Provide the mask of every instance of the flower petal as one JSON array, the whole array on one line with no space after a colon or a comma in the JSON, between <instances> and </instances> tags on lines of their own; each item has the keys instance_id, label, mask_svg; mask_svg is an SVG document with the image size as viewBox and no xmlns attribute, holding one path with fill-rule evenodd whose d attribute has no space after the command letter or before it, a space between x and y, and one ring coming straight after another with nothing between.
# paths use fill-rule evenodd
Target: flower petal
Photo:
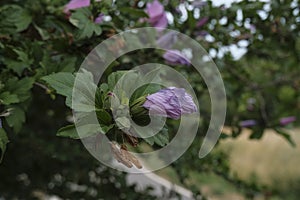
<instances>
[{"instance_id":1,"label":"flower petal","mask_svg":"<svg viewBox=\"0 0 300 200\"><path fill-rule=\"evenodd\" d=\"M182 114L188 114L193 113L197 111L197 108L193 101L192 96L186 93L185 90L186 89L173 87L169 87L165 89L163 89L153 94L147 96L145 103L143 105L145 108L150 110L150 113L157 115L168 117L174 119L179 119Z\"/></svg>"},{"instance_id":2,"label":"flower petal","mask_svg":"<svg viewBox=\"0 0 300 200\"><path fill-rule=\"evenodd\" d=\"M159 20L164 13L164 8L162 4L157 0L155 0L151 3L148 3L147 6L146 11L149 16L150 20L153 22Z\"/></svg>"},{"instance_id":3,"label":"flower petal","mask_svg":"<svg viewBox=\"0 0 300 200\"><path fill-rule=\"evenodd\" d=\"M90 4L90 0L72 0L67 4L65 6L64 12L67 13L70 11L68 10L72 10L84 7L88 7Z\"/></svg>"}]
</instances>

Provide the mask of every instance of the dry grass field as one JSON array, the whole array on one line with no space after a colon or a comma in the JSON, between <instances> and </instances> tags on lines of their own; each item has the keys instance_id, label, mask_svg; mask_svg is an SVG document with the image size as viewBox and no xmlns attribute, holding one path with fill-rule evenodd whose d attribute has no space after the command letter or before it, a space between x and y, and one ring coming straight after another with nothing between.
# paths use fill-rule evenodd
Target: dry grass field
<instances>
[{"instance_id":1,"label":"dry grass field","mask_svg":"<svg viewBox=\"0 0 300 200\"><path fill-rule=\"evenodd\" d=\"M245 130L239 138L232 140L234 139L223 140L219 147L229 153L231 168L236 175L239 177L246 180L256 178L258 182L269 186L280 187L289 187L292 182L300 182L300 129L288 130L297 145L294 149L287 141L275 132L268 129L261 140L249 140L248 137L250 133L250 130Z\"/></svg>"},{"instance_id":2,"label":"dry grass field","mask_svg":"<svg viewBox=\"0 0 300 200\"><path fill-rule=\"evenodd\" d=\"M280 195L271 197L269 200L297 200L300 191L300 128L286 131L291 134L291 135L297 146L293 147L281 136L271 130L266 131L262 139L258 140L249 140L250 131L245 129L239 137L235 139L228 139L222 140L218 146L213 151L221 150L226 152L229 156L232 173L241 179L248 181L254 181L259 184L273 189L277 189ZM220 177L213 174L203 174L193 171L190 175L190 182L198 186L202 193L211 200L245 200L242 194L234 187ZM160 175L175 183L179 183L175 174L170 166L157 172ZM264 195L258 194L255 198L255 200L265 200Z\"/></svg>"}]
</instances>

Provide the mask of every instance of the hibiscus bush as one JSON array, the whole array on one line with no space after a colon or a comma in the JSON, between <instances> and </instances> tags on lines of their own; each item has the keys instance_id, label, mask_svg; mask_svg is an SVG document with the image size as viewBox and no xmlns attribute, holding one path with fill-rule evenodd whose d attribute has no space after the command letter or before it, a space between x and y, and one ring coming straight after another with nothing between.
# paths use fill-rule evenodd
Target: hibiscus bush
<instances>
[{"instance_id":1,"label":"hibiscus bush","mask_svg":"<svg viewBox=\"0 0 300 200\"><path fill-rule=\"evenodd\" d=\"M169 51L147 49L131 52L117 59L104 71L104 75L98 85L87 85L93 78L93 74L78 71L86 56L101 42L123 31L144 27L169 28L187 35L196 40L211 56L221 73L226 90L227 100L227 111L225 126L230 126L230 133L222 134L220 139L239 136L243 128L251 129L250 139L261 139L265 129L273 129L283 138L282 142L288 142L293 146L297 145L285 129L299 125L300 92L299 63L300 40L299 29L299 2L288 0L266 2L256 1L244 1L233 3L230 7L223 5L216 6L210 1L169 1L147 0L114 1L110 0L73 0L69 1L29 0L1 0L0 5L0 142L0 198L12 199L45 198L40 195L56 195L63 198L86 199L104 198L109 199L140 199L141 194L146 199L156 199L145 190L142 194L136 192L134 186L126 186L125 174L106 167L91 156L77 139L104 133L112 141L111 146L115 159L126 166L140 168L141 164L128 149L142 151L139 147L146 144L153 149L158 149L168 144L176 133L180 117L192 115L196 112L201 111L198 133L194 142L185 154L170 166L176 171L182 185L192 190L196 197L201 191L189 181L189 172L194 171L217 174L240 189L247 196L252 198L258 193L269 194L272 189L259 186L254 183L243 182L231 175L226 154L222 152L211 154L202 159L198 159L199 148L208 128L211 114L211 104L207 86L190 62L194 55L185 50L172 49L172 45L178 38L170 33L154 39ZM157 84L150 84L137 90L132 97L125 97L113 91L114 86L124 73L146 62L167 64L185 77L195 90L195 97L183 88L162 86ZM93 104L101 130L91 126L83 128L86 135L82 136L76 132L74 121L84 121L88 114L75 119L72 112L72 93L76 74L82 72L86 88L96 91ZM136 124L145 125L149 123L149 113L158 117L168 117L167 122L158 135L145 139L138 139L143 133L133 129L128 121L126 109L130 111L131 117ZM115 46L108 47L112 52L124 47L123 41L117 41ZM131 79L133 85L139 83L139 77L148 76L137 72ZM86 103L84 108L88 110L90 105ZM108 102L115 102L113 108ZM132 40L139 46L138 40Z\"/></svg>"}]
</instances>

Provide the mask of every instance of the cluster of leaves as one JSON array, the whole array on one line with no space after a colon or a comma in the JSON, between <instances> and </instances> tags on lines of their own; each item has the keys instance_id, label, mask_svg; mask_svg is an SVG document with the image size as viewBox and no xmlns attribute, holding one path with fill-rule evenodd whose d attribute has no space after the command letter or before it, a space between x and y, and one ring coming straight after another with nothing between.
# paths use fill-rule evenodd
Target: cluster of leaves
<instances>
[{"instance_id":1,"label":"cluster of leaves","mask_svg":"<svg viewBox=\"0 0 300 200\"><path fill-rule=\"evenodd\" d=\"M263 135L265 129L268 128L274 129L279 134L283 136L292 146L294 143L288 134L284 132L284 126L280 123L280 118L288 116L294 116L299 119L299 89L299 79L297 75L299 72L299 55L295 52L299 52L299 26L296 25L298 20L296 12L298 8L296 1L272 1L266 4L262 2L256 2L248 6L246 1L235 4L223 13L228 19L225 25L216 24L223 27L213 35L218 40L222 41L221 46L225 46L230 44L236 44L242 47L245 42L247 45L247 54L236 63L226 56L223 58L224 62L222 71L227 91L228 99L228 116L227 120L231 126L237 127L239 120L253 119L257 121L257 125L252 127L253 133L250 138L260 139ZM225 32L221 32L223 28L229 29L230 25L230 17L238 17L235 15L231 16L227 14L229 12L240 12L243 17L235 20L234 26L239 30L238 34L232 38L233 41L223 40ZM238 136L240 132L237 128L233 136ZM244 88L238 83L244 82ZM241 98L234 98L237 96Z\"/></svg>"},{"instance_id":2,"label":"cluster of leaves","mask_svg":"<svg viewBox=\"0 0 300 200\"><path fill-rule=\"evenodd\" d=\"M66 105L76 112L81 112L76 114L76 123L77 127L75 129L75 124L68 125L58 130L57 135L70 138L77 139L93 136L100 134L106 134L109 138L118 140L122 143L125 142L121 139L130 137L125 132L130 132L138 137L143 137L142 133L132 128L130 120L132 118L138 123L144 125L148 123L150 119L147 110L141 106L145 100L146 95L156 92L161 88L159 85L151 84L145 85L134 92L134 94L129 98L124 91L128 91L136 85L155 78L159 78L159 70L155 69L145 74L137 71L128 73L124 70L111 73L107 78L107 83L103 83L98 87L93 82L93 75L89 72L85 70L76 74L76 78L72 73L62 72L49 75L42 78L45 81L58 93L66 97ZM156 144L160 146L166 145L169 140L168 130L166 124L161 132L151 137L144 138L145 141L151 145ZM95 112L100 126L96 124L89 124L89 119L91 112ZM76 97L76 102L71 103L72 97L78 91L78 98ZM125 112L126 108L130 111L130 116ZM74 84L77 77L78 87ZM135 136L130 139L139 140ZM76 129L82 134L77 133ZM90 95L95 93L95 96Z\"/></svg>"},{"instance_id":3,"label":"cluster of leaves","mask_svg":"<svg viewBox=\"0 0 300 200\"><path fill-rule=\"evenodd\" d=\"M70 113L61 99L54 90L48 88L42 78L53 73L67 73L63 80L72 81L68 76L76 70L85 56L95 44L108 37L115 30L111 24L95 25L90 15L95 15L100 11L105 13L111 5L109 1L102 1L101 8L95 4L92 12L88 9L82 9L70 17L63 13L63 5L68 2L43 0L39 1L4 1L0 2L0 109L0 145L1 161L6 150L8 150L0 169L1 177L0 191L2 197L9 199L15 198L28 199L45 197L39 195L54 194L64 198L79 198L92 199L96 198L113 199L138 199L142 194L147 199L155 199L145 193L135 192L134 186L126 186L125 176L103 166L98 166L82 148L80 142L56 139L53 134L62 126L66 124L66 118ZM92 181L87 175L92 172L96 174L95 178L102 181ZM85 185L83 190L78 190L81 184ZM99 188L104 192L93 192ZM117 198L115 194L121 194ZM101 33L103 37L98 37ZM57 177L61 177L58 181Z\"/></svg>"}]
</instances>

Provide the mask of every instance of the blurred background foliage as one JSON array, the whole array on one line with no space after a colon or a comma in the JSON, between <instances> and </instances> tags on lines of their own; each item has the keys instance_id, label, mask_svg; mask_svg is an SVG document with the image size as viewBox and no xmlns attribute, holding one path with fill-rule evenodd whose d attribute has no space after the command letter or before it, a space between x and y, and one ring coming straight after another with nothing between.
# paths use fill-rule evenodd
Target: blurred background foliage
<instances>
[{"instance_id":1,"label":"blurred background foliage","mask_svg":"<svg viewBox=\"0 0 300 200\"><path fill-rule=\"evenodd\" d=\"M44 198L40 195L56 195L64 199L139 199L142 194L144 199L157 199L147 191L141 193L135 190L135 186L126 186L125 174L103 166L90 156L79 141L65 138L59 138L55 134L59 128L70 121L71 111L65 106L63 98L57 94L40 79L44 76L58 72L73 72L77 70L86 55L100 42L119 32L133 28L149 26L147 15L144 11L147 3L152 1L137 0L123 1L103 0L99 2L92 1L90 6L64 13L64 6L69 2L57 0L23 0L1 0L0 5L0 113L3 128L0 129L0 147L3 158L0 168L0 198L11 199L19 199ZM224 5L215 6L212 1L173 1L163 0L162 2L168 18L168 28L177 30L197 40L209 53L219 68L225 84L228 102L226 124L228 128L221 137L220 143L228 141L241 135L243 128L247 127L249 137L253 139L261 139L268 130L273 130L270 134L283 136L276 147L280 148L288 143L292 146L298 145L297 134L291 135L286 129L299 126L300 92L299 63L300 59L299 0L273 0L265 2L247 0L235 3L228 7ZM157 173L193 191L196 196L206 191L202 185L209 185L213 192L223 194L225 190L241 195L227 198L272 199L295 199L299 197L300 175L287 187L276 184L266 184L256 176L244 179L232 172L228 147L215 149L211 154L203 159L198 159L199 144L207 130L210 116L210 99L204 82L191 67L177 65L173 67L184 74L192 84L198 96L202 119L197 138L187 152L167 169ZM129 69L146 61L166 63L156 52L142 50L124 56L116 61L106 74L121 69ZM94 21L100 13L105 16L101 24ZM269 154L275 161L279 151L275 154ZM285 158L291 158L287 152Z\"/></svg>"}]
</instances>

